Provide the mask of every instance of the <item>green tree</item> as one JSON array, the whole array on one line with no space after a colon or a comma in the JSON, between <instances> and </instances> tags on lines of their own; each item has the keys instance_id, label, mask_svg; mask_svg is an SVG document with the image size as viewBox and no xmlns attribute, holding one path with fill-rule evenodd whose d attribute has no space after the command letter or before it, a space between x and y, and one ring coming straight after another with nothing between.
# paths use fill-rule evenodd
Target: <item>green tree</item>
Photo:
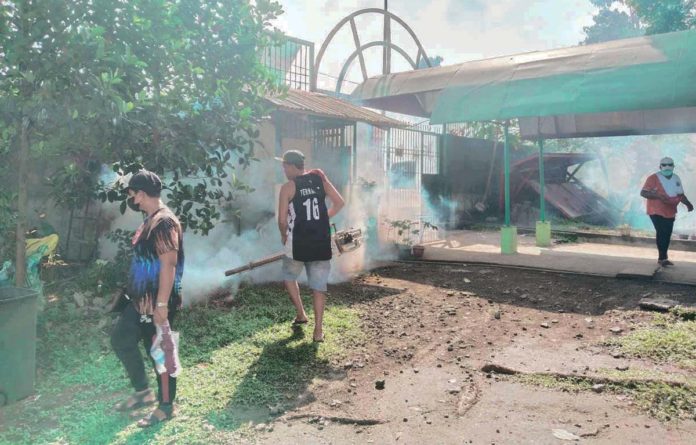
<instances>
[{"instance_id":1,"label":"green tree","mask_svg":"<svg viewBox=\"0 0 696 445\"><path fill-rule=\"evenodd\" d=\"M631 37L645 34L649 35L684 30L693 28L696 23L696 0L590 0L598 9L592 25L584 28L586 38L582 43L589 44Z\"/></svg>"},{"instance_id":2,"label":"green tree","mask_svg":"<svg viewBox=\"0 0 696 445\"><path fill-rule=\"evenodd\" d=\"M637 16L630 12L619 11L613 7L615 2L611 0L590 0L598 8L598 12L593 17L594 22L591 26L583 27L586 37L582 43L585 44L591 44L643 35L644 32L641 27Z\"/></svg>"},{"instance_id":3,"label":"green tree","mask_svg":"<svg viewBox=\"0 0 696 445\"><path fill-rule=\"evenodd\" d=\"M67 140L71 129L83 134L71 112L82 94L93 87L91 79L81 75L91 62L83 56L89 52L91 41L85 29L78 26L80 22L75 10L63 1L37 1L28 0L21 2L2 2L0 16L0 52L3 62L0 72L0 112L4 146L3 157L17 183L16 266L16 284L20 286L25 282L24 234L26 230L28 193L27 182L28 169L32 156L39 157L47 153L58 140Z\"/></svg>"},{"instance_id":4,"label":"green tree","mask_svg":"<svg viewBox=\"0 0 696 445\"><path fill-rule=\"evenodd\" d=\"M623 2L640 20L645 29L646 34L654 34L685 30L693 27L696 22L696 0L624 0Z\"/></svg>"},{"instance_id":5,"label":"green tree","mask_svg":"<svg viewBox=\"0 0 696 445\"><path fill-rule=\"evenodd\" d=\"M272 77L259 61L264 48L275 43L280 36L270 31L270 21L283 11L278 3L268 0L226 0L212 3L206 0L132 0L124 3L111 0L25 0L0 3L0 55L4 64L0 70L0 156L13 167L7 174L16 180L18 198L16 240L17 283L24 283L24 237L27 219L27 171L33 159L53 160L55 167L50 176L56 201L69 207L78 208L98 190L98 196L109 201L125 200L123 192L99 183L99 166L110 163L118 174L132 172L143 166L165 175L168 199L186 227L206 234L220 217L219 205L234 199L234 193L249 190L234 174L234 168L247 166L253 159L258 122L266 113L263 97L277 87Z\"/></svg>"}]
</instances>

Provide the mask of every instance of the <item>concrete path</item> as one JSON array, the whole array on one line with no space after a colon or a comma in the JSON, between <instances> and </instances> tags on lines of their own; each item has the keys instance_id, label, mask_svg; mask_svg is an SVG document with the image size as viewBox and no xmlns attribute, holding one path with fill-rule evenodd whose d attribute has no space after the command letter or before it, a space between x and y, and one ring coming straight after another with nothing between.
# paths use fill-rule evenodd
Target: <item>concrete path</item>
<instances>
[{"instance_id":1,"label":"concrete path","mask_svg":"<svg viewBox=\"0 0 696 445\"><path fill-rule=\"evenodd\" d=\"M500 253L500 234L495 232L452 231L443 233L443 239L427 243L423 259L431 261L444 261L512 266L554 271L622 278L658 280L669 282L696 285L696 252L670 250L670 258L676 265L672 267L660 268L656 263L656 249L643 246L628 246L613 244L591 243L567 243L555 244L548 248L536 248L534 235L518 234L518 253L514 255L504 255Z\"/></svg>"}]
</instances>

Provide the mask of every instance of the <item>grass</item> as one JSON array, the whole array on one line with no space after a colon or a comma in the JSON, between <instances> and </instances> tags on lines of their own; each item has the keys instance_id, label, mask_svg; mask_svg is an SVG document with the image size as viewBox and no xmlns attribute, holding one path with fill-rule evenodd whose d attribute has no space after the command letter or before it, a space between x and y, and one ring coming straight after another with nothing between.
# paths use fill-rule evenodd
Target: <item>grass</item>
<instances>
[{"instance_id":1,"label":"grass","mask_svg":"<svg viewBox=\"0 0 696 445\"><path fill-rule=\"evenodd\" d=\"M123 369L111 350L106 327L99 328L100 316L87 316L58 301L50 304L40 318L37 349L37 397L8 406L0 412L0 444L112 444L179 443L196 444L231 443L253 432L249 422L267 421L272 415L269 406L278 410L291 407L313 379L330 371L331 363L342 358L347 346L361 340L357 311L341 300L327 308L325 319L326 343L316 344L311 341L311 323L306 335L293 335L289 327L294 311L284 291L276 286L244 288L232 310L201 306L189 308L181 312L175 328L181 332L181 355L184 371L178 383L178 416L171 421L151 429L139 430L128 416L112 412L111 406L130 392ZM305 307L311 308L310 297L305 297Z\"/></svg>"},{"instance_id":2,"label":"grass","mask_svg":"<svg viewBox=\"0 0 696 445\"><path fill-rule=\"evenodd\" d=\"M663 315L657 314L651 326L638 330L628 335L613 339L606 344L616 347L627 356L646 358L662 363L672 363L687 369L696 370L696 321L683 321L679 315Z\"/></svg>"},{"instance_id":3,"label":"grass","mask_svg":"<svg viewBox=\"0 0 696 445\"><path fill-rule=\"evenodd\" d=\"M616 381L606 384L604 390L612 393L624 395L632 398L640 409L661 420L684 419L696 420L696 383L694 379L657 372L648 372L603 370L602 374ZM660 363L672 363L689 370L696 370L696 322L682 313L656 314L652 324L622 337L611 339L605 345L617 348L627 356L643 358ZM515 376L518 381L547 388L575 392L592 390L593 382L580 376L571 378L534 374ZM659 382L660 378L685 382L682 387ZM651 382L636 382L650 378Z\"/></svg>"},{"instance_id":4,"label":"grass","mask_svg":"<svg viewBox=\"0 0 696 445\"><path fill-rule=\"evenodd\" d=\"M576 378L559 378L544 374L519 374L514 377L515 380L525 384L542 387L548 389L552 389L567 392L571 392L588 391L592 389L592 384L591 382L580 377Z\"/></svg>"},{"instance_id":5,"label":"grass","mask_svg":"<svg viewBox=\"0 0 696 445\"><path fill-rule=\"evenodd\" d=\"M558 244L568 244L577 243L579 238L577 234L560 234L554 235L554 241Z\"/></svg>"},{"instance_id":6,"label":"grass","mask_svg":"<svg viewBox=\"0 0 696 445\"><path fill-rule=\"evenodd\" d=\"M604 391L629 397L635 402L636 406L656 418L663 421L691 419L696 421L696 386L675 387L664 383L654 382L639 383L631 382L614 382L605 384ZM592 390L593 382L580 376L576 377L563 377L535 374L515 375L516 381L527 384L557 390L569 392L586 392ZM620 376L629 379L625 375Z\"/></svg>"}]
</instances>

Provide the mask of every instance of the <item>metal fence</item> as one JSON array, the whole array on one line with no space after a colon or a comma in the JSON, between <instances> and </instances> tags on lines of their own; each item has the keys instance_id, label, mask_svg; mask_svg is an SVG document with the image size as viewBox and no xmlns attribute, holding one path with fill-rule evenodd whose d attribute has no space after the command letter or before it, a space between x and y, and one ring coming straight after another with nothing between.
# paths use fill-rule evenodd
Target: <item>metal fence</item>
<instances>
[{"instance_id":1,"label":"metal fence","mask_svg":"<svg viewBox=\"0 0 696 445\"><path fill-rule=\"evenodd\" d=\"M284 84L294 89L309 91L311 90L311 80L314 69L314 43L300 39L286 36L281 44L267 48L262 57L262 62L277 78L279 83Z\"/></svg>"},{"instance_id":2,"label":"metal fence","mask_svg":"<svg viewBox=\"0 0 696 445\"><path fill-rule=\"evenodd\" d=\"M343 192L352 180L355 166L354 161L355 161L354 150L355 145L354 140L355 124L339 124L335 125L315 123L313 139L313 146L314 156L320 165L325 165L324 169L338 190Z\"/></svg>"},{"instance_id":3,"label":"metal fence","mask_svg":"<svg viewBox=\"0 0 696 445\"><path fill-rule=\"evenodd\" d=\"M419 229L418 241L428 241L437 238L437 233L424 227L425 223L437 224L436 217L431 210L428 201L423 185L423 175L440 175L441 168L440 145L441 135L434 132L411 129L392 128L384 132L382 136L382 154L383 166L386 176L385 204L383 214L386 220L409 220L415 223L414 227ZM390 228L388 238L396 236Z\"/></svg>"},{"instance_id":4,"label":"metal fence","mask_svg":"<svg viewBox=\"0 0 696 445\"><path fill-rule=\"evenodd\" d=\"M436 175L440 173L440 156L439 149L440 135L436 133L409 129L389 129L383 141L384 167L389 177L390 189L421 189L421 175Z\"/></svg>"}]
</instances>

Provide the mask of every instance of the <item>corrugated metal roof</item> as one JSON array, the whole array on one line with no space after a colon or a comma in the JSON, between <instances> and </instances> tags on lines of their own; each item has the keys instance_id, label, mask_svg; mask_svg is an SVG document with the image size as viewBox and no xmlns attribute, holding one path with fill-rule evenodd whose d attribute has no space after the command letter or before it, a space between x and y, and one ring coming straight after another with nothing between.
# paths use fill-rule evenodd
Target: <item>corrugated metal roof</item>
<instances>
[{"instance_id":1,"label":"corrugated metal roof","mask_svg":"<svg viewBox=\"0 0 696 445\"><path fill-rule=\"evenodd\" d=\"M331 96L320 93L293 89L289 89L285 95L265 98L271 103L279 109L284 111L295 112L317 116L344 120L353 122L358 121L381 127L403 127L407 125L403 122L384 116L378 113L356 105L350 102Z\"/></svg>"}]
</instances>

